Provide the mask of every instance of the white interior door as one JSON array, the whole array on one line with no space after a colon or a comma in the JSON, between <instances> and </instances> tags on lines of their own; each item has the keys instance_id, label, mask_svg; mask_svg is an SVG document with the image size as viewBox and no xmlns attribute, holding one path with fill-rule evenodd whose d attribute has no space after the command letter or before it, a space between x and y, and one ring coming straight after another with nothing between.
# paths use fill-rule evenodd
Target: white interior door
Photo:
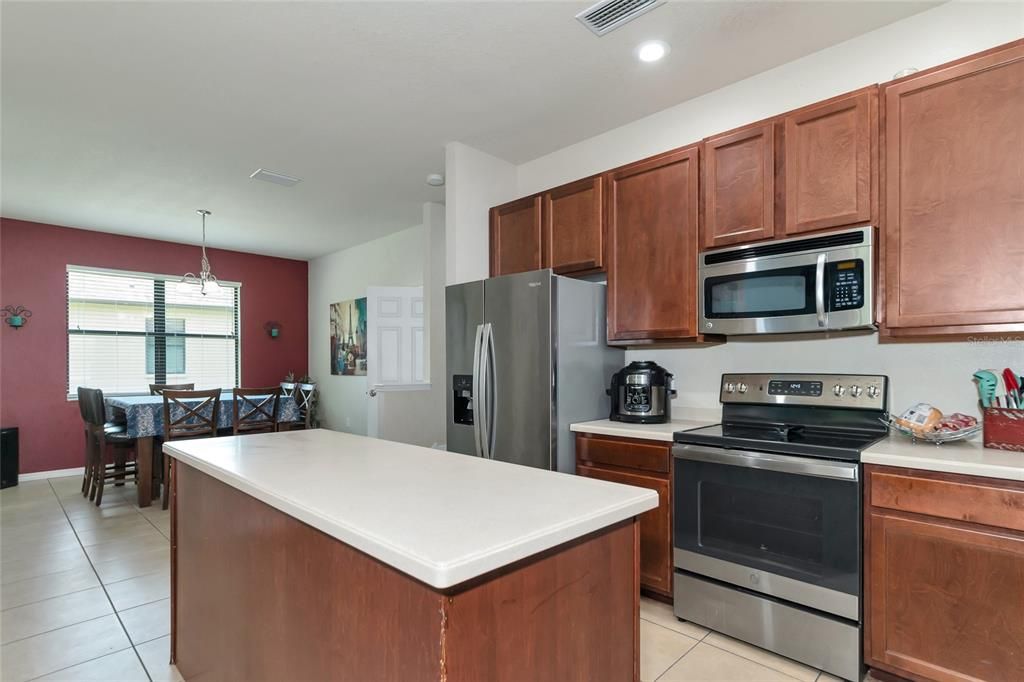
<instances>
[{"instance_id":1,"label":"white interior door","mask_svg":"<svg viewBox=\"0 0 1024 682\"><path fill-rule=\"evenodd\" d=\"M430 389L427 363L427 319L423 287L367 287L367 346L368 436L386 438L387 425L380 422L380 414L385 410L391 392Z\"/></svg>"}]
</instances>

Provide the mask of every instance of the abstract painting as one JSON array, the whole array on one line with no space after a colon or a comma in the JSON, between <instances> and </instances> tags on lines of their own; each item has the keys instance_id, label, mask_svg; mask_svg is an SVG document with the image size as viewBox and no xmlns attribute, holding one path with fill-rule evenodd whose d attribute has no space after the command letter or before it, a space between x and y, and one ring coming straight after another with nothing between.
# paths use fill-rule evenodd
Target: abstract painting
<instances>
[{"instance_id":1,"label":"abstract painting","mask_svg":"<svg viewBox=\"0 0 1024 682\"><path fill-rule=\"evenodd\" d=\"M330 363L332 375L348 375L365 376L367 372L366 347L367 320L366 315L367 299L365 297L330 304L331 356Z\"/></svg>"}]
</instances>

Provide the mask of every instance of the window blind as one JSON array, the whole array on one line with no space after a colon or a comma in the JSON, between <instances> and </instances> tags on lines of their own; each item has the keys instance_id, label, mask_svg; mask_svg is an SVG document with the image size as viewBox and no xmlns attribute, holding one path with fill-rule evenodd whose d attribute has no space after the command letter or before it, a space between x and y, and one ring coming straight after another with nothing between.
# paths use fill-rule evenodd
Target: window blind
<instances>
[{"instance_id":1,"label":"window blind","mask_svg":"<svg viewBox=\"0 0 1024 682\"><path fill-rule=\"evenodd\" d=\"M78 386L102 389L107 394L148 393L150 383L194 383L197 389L230 388L238 385L240 353L239 332L240 286L236 283L221 283L221 287L202 296L197 285L179 285L178 277L67 266L68 397L76 396Z\"/></svg>"}]
</instances>

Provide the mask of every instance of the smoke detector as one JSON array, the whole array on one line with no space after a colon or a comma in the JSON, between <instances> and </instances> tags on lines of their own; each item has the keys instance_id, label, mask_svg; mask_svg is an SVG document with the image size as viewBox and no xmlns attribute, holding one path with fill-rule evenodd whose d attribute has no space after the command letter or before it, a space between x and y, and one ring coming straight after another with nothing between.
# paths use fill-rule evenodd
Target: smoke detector
<instances>
[{"instance_id":1,"label":"smoke detector","mask_svg":"<svg viewBox=\"0 0 1024 682\"><path fill-rule=\"evenodd\" d=\"M665 3L666 0L603 0L576 15L576 19L598 36L602 36L617 28Z\"/></svg>"},{"instance_id":2,"label":"smoke detector","mask_svg":"<svg viewBox=\"0 0 1024 682\"><path fill-rule=\"evenodd\" d=\"M287 187L291 187L301 182L300 178L295 177L261 168L259 168L249 176L252 179L259 180Z\"/></svg>"}]
</instances>

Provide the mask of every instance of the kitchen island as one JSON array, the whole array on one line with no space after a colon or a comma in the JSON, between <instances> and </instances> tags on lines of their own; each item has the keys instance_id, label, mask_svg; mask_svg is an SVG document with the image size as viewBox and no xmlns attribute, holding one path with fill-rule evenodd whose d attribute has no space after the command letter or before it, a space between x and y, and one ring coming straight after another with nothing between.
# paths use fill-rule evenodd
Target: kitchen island
<instances>
[{"instance_id":1,"label":"kitchen island","mask_svg":"<svg viewBox=\"0 0 1024 682\"><path fill-rule=\"evenodd\" d=\"M186 679L410 681L637 680L639 655L637 516L657 505L657 495L648 490L326 430L169 442L163 448L172 458L172 660Z\"/></svg>"}]
</instances>

